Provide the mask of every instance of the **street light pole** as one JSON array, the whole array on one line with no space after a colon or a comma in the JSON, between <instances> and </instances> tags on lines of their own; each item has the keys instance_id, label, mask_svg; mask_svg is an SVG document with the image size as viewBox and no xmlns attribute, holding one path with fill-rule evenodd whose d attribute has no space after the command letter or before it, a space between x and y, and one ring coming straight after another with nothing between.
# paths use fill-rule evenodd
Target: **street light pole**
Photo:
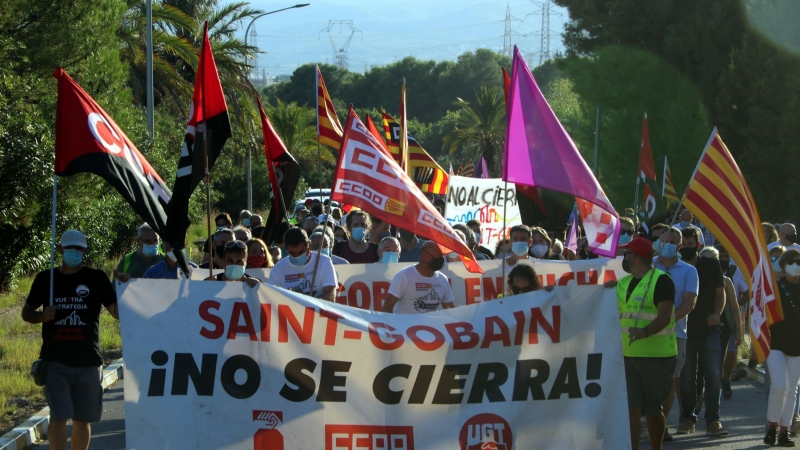
<instances>
[{"instance_id":1,"label":"street light pole","mask_svg":"<svg viewBox=\"0 0 800 450\"><path fill-rule=\"evenodd\" d=\"M251 211L253 210L252 192L252 161L251 159L252 149L248 148L246 163L247 179L247 209ZM310 5L307 3L305 4L299 4L281 9L260 14L253 18L248 25L245 31L244 41L246 48L248 44L248 38L250 29L254 22L261 17L283 11L290 9L300 8Z\"/></svg>"},{"instance_id":2,"label":"street light pole","mask_svg":"<svg viewBox=\"0 0 800 450\"><path fill-rule=\"evenodd\" d=\"M147 0L146 3L146 118L148 131L151 139L155 140L154 131L154 104L153 81L153 54L152 31L152 0Z\"/></svg>"}]
</instances>

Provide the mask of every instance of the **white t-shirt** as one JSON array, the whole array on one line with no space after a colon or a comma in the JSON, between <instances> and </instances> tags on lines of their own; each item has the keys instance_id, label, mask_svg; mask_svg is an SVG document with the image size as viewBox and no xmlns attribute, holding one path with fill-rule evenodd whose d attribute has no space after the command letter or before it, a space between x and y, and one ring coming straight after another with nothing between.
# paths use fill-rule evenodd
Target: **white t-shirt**
<instances>
[{"instance_id":1,"label":"white t-shirt","mask_svg":"<svg viewBox=\"0 0 800 450\"><path fill-rule=\"evenodd\" d=\"M437 271L433 277L422 276L416 269L416 264L400 270L392 280L388 292L399 299L392 312L402 314L411 314L432 312L436 310L441 303L452 303L455 299L446 276Z\"/></svg>"},{"instance_id":2,"label":"white t-shirt","mask_svg":"<svg viewBox=\"0 0 800 450\"><path fill-rule=\"evenodd\" d=\"M270 270L269 279L269 284L275 286L281 287L292 291L316 297L321 294L323 287L333 286L337 286L337 280L331 259L327 256L319 254L315 252L311 252L306 264L302 266L294 265L289 258L282 259ZM317 257L321 257L317 271L314 289L312 294L311 287L312 279Z\"/></svg>"},{"instance_id":3,"label":"white t-shirt","mask_svg":"<svg viewBox=\"0 0 800 450\"><path fill-rule=\"evenodd\" d=\"M796 249L800 251L800 244L795 243L788 246L785 246L785 250L794 249ZM770 250L774 248L775 247L783 245L778 241L776 241L769 244L768 243L767 249Z\"/></svg>"}]
</instances>

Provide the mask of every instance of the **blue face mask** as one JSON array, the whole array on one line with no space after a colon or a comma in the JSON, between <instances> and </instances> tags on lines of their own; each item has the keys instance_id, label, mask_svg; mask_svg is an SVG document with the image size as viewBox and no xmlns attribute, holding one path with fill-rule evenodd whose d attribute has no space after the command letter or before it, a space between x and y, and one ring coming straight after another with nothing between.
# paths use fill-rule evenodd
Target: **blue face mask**
<instances>
[{"instance_id":1,"label":"blue face mask","mask_svg":"<svg viewBox=\"0 0 800 450\"><path fill-rule=\"evenodd\" d=\"M366 234L366 229L364 228L353 228L351 232L351 235L354 240L358 242L363 242L365 238Z\"/></svg>"},{"instance_id":2,"label":"blue face mask","mask_svg":"<svg viewBox=\"0 0 800 450\"><path fill-rule=\"evenodd\" d=\"M142 251L142 252L145 256L146 257L150 258L156 256L158 252L158 245L156 244L152 245L148 244L143 244Z\"/></svg>"},{"instance_id":3,"label":"blue face mask","mask_svg":"<svg viewBox=\"0 0 800 450\"><path fill-rule=\"evenodd\" d=\"M527 242L517 241L519 242L513 242L512 245L512 251L516 256L521 257L526 255L528 251L529 247Z\"/></svg>"},{"instance_id":4,"label":"blue face mask","mask_svg":"<svg viewBox=\"0 0 800 450\"><path fill-rule=\"evenodd\" d=\"M292 264L299 266L305 265L308 259L308 254L306 253L302 255L297 257L296 257L289 255L289 259Z\"/></svg>"},{"instance_id":5,"label":"blue face mask","mask_svg":"<svg viewBox=\"0 0 800 450\"><path fill-rule=\"evenodd\" d=\"M242 220L242 225L245 227L249 227L250 225L250 219L248 218Z\"/></svg>"},{"instance_id":6,"label":"blue face mask","mask_svg":"<svg viewBox=\"0 0 800 450\"><path fill-rule=\"evenodd\" d=\"M397 252L392 252L386 251L382 253L381 263L397 263L399 260L399 253Z\"/></svg>"},{"instance_id":7,"label":"blue face mask","mask_svg":"<svg viewBox=\"0 0 800 450\"><path fill-rule=\"evenodd\" d=\"M686 221L680 221L680 223L682 228L686 228L690 227L691 223L692 222Z\"/></svg>"},{"instance_id":8,"label":"blue face mask","mask_svg":"<svg viewBox=\"0 0 800 450\"><path fill-rule=\"evenodd\" d=\"M330 252L331 252L330 248L325 248L321 249L320 253L327 256L330 256Z\"/></svg>"},{"instance_id":9,"label":"blue face mask","mask_svg":"<svg viewBox=\"0 0 800 450\"><path fill-rule=\"evenodd\" d=\"M82 262L83 254L81 251L74 249L64 249L62 259L67 266L71 268L77 268Z\"/></svg>"},{"instance_id":10,"label":"blue face mask","mask_svg":"<svg viewBox=\"0 0 800 450\"><path fill-rule=\"evenodd\" d=\"M668 243L664 243L661 247L660 255L664 258L669 259L674 258L677 253L677 245Z\"/></svg>"},{"instance_id":11,"label":"blue face mask","mask_svg":"<svg viewBox=\"0 0 800 450\"><path fill-rule=\"evenodd\" d=\"M627 234L621 234L618 241L619 244L622 245L628 244L632 239L632 236L631 236Z\"/></svg>"},{"instance_id":12,"label":"blue face mask","mask_svg":"<svg viewBox=\"0 0 800 450\"><path fill-rule=\"evenodd\" d=\"M230 264L225 267L225 274L228 279L233 280L238 280L244 275L245 271L245 267L240 265Z\"/></svg>"},{"instance_id":13,"label":"blue face mask","mask_svg":"<svg viewBox=\"0 0 800 450\"><path fill-rule=\"evenodd\" d=\"M661 255L662 245L661 241L659 240L657 240L653 242L653 244L654 250L656 254Z\"/></svg>"}]
</instances>

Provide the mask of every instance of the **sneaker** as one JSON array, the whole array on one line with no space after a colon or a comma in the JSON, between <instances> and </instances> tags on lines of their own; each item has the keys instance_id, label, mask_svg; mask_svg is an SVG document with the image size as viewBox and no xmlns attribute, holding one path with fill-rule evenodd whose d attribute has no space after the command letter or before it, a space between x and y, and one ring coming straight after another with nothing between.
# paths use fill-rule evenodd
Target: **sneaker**
<instances>
[{"instance_id":1,"label":"sneaker","mask_svg":"<svg viewBox=\"0 0 800 450\"><path fill-rule=\"evenodd\" d=\"M707 428L706 435L717 436L726 436L730 433L724 429L720 421L716 420L708 423Z\"/></svg>"},{"instance_id":2,"label":"sneaker","mask_svg":"<svg viewBox=\"0 0 800 450\"><path fill-rule=\"evenodd\" d=\"M694 433L695 429L695 424L690 420L686 419L680 423L676 430L676 434L681 435Z\"/></svg>"},{"instance_id":3,"label":"sneaker","mask_svg":"<svg viewBox=\"0 0 800 450\"><path fill-rule=\"evenodd\" d=\"M797 435L800 433L800 415L794 415L793 417L792 424L790 428L791 433Z\"/></svg>"},{"instance_id":4,"label":"sneaker","mask_svg":"<svg viewBox=\"0 0 800 450\"><path fill-rule=\"evenodd\" d=\"M746 377L747 377L747 371L744 369L740 369L733 373L731 377L730 381L738 381Z\"/></svg>"},{"instance_id":5,"label":"sneaker","mask_svg":"<svg viewBox=\"0 0 800 450\"><path fill-rule=\"evenodd\" d=\"M789 437L788 432L789 431L786 431L779 434L777 441L777 446L784 447L795 447L795 442Z\"/></svg>"},{"instance_id":6,"label":"sneaker","mask_svg":"<svg viewBox=\"0 0 800 450\"><path fill-rule=\"evenodd\" d=\"M733 392L731 388L731 383L732 382L723 380L722 383L722 394L725 399L731 399Z\"/></svg>"},{"instance_id":7,"label":"sneaker","mask_svg":"<svg viewBox=\"0 0 800 450\"><path fill-rule=\"evenodd\" d=\"M766 445L773 446L776 444L777 434L777 428L775 427L770 427L768 426L766 434L763 441Z\"/></svg>"},{"instance_id":8,"label":"sneaker","mask_svg":"<svg viewBox=\"0 0 800 450\"><path fill-rule=\"evenodd\" d=\"M665 428L665 430L662 443L663 442L669 442L673 441L673 437L672 436L669 432L667 428Z\"/></svg>"}]
</instances>

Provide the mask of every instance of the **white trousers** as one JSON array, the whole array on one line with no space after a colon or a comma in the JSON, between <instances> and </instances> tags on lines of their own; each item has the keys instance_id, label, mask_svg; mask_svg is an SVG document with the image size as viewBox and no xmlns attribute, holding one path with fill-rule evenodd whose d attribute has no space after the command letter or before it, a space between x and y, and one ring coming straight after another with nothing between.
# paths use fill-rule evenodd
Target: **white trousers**
<instances>
[{"instance_id":1,"label":"white trousers","mask_svg":"<svg viewBox=\"0 0 800 450\"><path fill-rule=\"evenodd\" d=\"M800 356L796 357L787 356L779 350L771 350L767 358L767 363L771 380L767 416L768 421L772 423L776 422L781 426L791 426L798 383L800 379Z\"/></svg>"}]
</instances>

